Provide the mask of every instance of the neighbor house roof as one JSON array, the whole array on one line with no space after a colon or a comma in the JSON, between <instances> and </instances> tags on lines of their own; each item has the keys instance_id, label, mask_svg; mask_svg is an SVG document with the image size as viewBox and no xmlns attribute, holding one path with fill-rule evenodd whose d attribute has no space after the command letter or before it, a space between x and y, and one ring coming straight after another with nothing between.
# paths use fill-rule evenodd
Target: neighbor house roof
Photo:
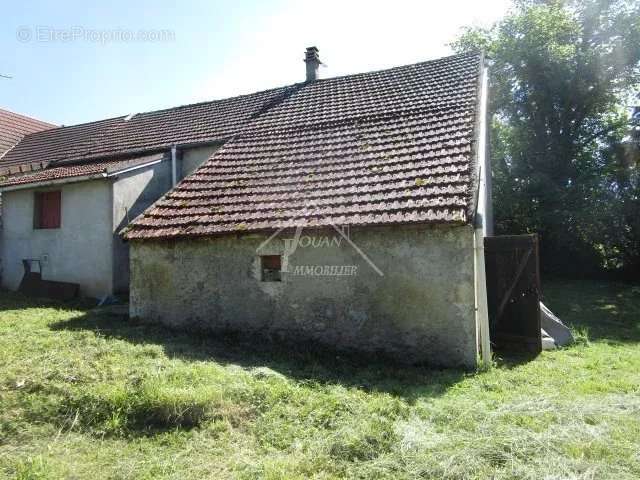
<instances>
[{"instance_id":1,"label":"neighbor house roof","mask_svg":"<svg viewBox=\"0 0 640 480\"><path fill-rule=\"evenodd\" d=\"M0 184L0 186L10 189L19 187L25 185L47 183L54 183L59 180L76 179L92 179L103 178L130 169L147 165L164 160L167 156L167 152L160 152L158 153L135 156L125 156L124 158L101 160L81 163L56 166L33 172L11 177Z\"/></svg>"},{"instance_id":2,"label":"neighbor house roof","mask_svg":"<svg viewBox=\"0 0 640 480\"><path fill-rule=\"evenodd\" d=\"M132 223L125 236L130 239L153 239L191 237L298 227L315 227L331 225L375 225L433 223L462 224L470 222L473 215L474 175L474 144L482 57L476 54L465 54L386 70L321 80L287 87L284 94L252 119L205 163Z\"/></svg>"},{"instance_id":3,"label":"neighbor house roof","mask_svg":"<svg viewBox=\"0 0 640 480\"><path fill-rule=\"evenodd\" d=\"M0 109L0 160L0 171L4 161L3 157L26 135L35 132L55 128L55 125L3 109Z\"/></svg>"},{"instance_id":4,"label":"neighbor house roof","mask_svg":"<svg viewBox=\"0 0 640 480\"><path fill-rule=\"evenodd\" d=\"M11 174L31 171L37 168L50 168L66 164L84 164L112 157L162 150L175 143L179 144L221 141L229 138L251 119L288 91L286 87L231 98L124 116L71 126L66 126L51 130L28 135L0 161L0 166L11 167Z\"/></svg>"}]
</instances>

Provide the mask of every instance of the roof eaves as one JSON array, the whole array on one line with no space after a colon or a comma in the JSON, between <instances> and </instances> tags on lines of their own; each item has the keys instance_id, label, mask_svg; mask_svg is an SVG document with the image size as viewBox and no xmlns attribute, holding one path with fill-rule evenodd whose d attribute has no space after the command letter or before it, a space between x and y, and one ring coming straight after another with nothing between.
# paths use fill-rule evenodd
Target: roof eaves
<instances>
[{"instance_id":1,"label":"roof eaves","mask_svg":"<svg viewBox=\"0 0 640 480\"><path fill-rule=\"evenodd\" d=\"M106 169L106 176L111 177L123 174L128 172L133 171L151 166L167 160L169 157L165 153L149 157L145 157L142 159L134 160L124 165L116 167L110 167Z\"/></svg>"},{"instance_id":2,"label":"roof eaves","mask_svg":"<svg viewBox=\"0 0 640 480\"><path fill-rule=\"evenodd\" d=\"M50 186L53 185L60 185L74 183L91 180L106 179L108 174L105 171L100 173L95 173L87 175L67 177L49 180L40 181L11 185L4 187L0 186L0 192L5 192Z\"/></svg>"},{"instance_id":3,"label":"roof eaves","mask_svg":"<svg viewBox=\"0 0 640 480\"><path fill-rule=\"evenodd\" d=\"M231 138L212 138L210 139L182 143L168 142L151 147L122 150L105 154L92 154L67 158L53 162L49 165L50 167L59 166L63 166L80 162L89 161L96 161L113 159L125 156L131 156L164 152L171 148L172 144L180 148L193 148L202 146L223 144Z\"/></svg>"}]
</instances>

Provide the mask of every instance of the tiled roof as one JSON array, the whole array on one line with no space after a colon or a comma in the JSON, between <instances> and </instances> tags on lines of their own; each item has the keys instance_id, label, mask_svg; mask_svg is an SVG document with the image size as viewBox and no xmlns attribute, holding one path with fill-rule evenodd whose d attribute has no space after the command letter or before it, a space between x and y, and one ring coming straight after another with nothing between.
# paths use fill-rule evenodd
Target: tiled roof
<instances>
[{"instance_id":1,"label":"tiled roof","mask_svg":"<svg viewBox=\"0 0 640 480\"><path fill-rule=\"evenodd\" d=\"M35 132L55 128L55 125L2 109L0 109L0 158L1 158L26 135ZM4 165L4 161L0 159L0 168Z\"/></svg>"},{"instance_id":2,"label":"tiled roof","mask_svg":"<svg viewBox=\"0 0 640 480\"><path fill-rule=\"evenodd\" d=\"M303 226L432 223L462 224L471 221L473 202L473 146L481 64L480 55L458 55L437 60L380 71L316 81L291 87L287 95L249 123L240 133L221 148L203 165L131 224L126 235L130 239L192 237Z\"/></svg>"},{"instance_id":3,"label":"tiled roof","mask_svg":"<svg viewBox=\"0 0 640 480\"><path fill-rule=\"evenodd\" d=\"M126 169L164 159L166 153L158 153L156 154L99 161L85 162L80 164L66 165L53 167L38 171L17 176L11 176L4 181L0 182L0 188L44 182L77 177L109 175Z\"/></svg>"},{"instance_id":4,"label":"tiled roof","mask_svg":"<svg viewBox=\"0 0 640 480\"><path fill-rule=\"evenodd\" d=\"M169 147L172 143L192 143L224 140L232 136L246 123L286 92L288 88L277 88L271 90L225 99L120 117L60 128L28 135L0 161L0 166L38 165L45 160L51 166L62 163L75 163L102 158L158 150Z\"/></svg>"}]
</instances>

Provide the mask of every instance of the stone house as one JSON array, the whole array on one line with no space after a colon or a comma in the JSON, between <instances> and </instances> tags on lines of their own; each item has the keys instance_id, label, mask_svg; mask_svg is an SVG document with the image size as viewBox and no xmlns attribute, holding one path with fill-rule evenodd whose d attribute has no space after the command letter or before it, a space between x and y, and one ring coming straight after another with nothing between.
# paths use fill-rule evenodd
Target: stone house
<instances>
[{"instance_id":1,"label":"stone house","mask_svg":"<svg viewBox=\"0 0 640 480\"><path fill-rule=\"evenodd\" d=\"M489 355L483 244L483 237L491 233L490 171L486 151L487 72L482 55L465 54L379 71L318 80L318 50L310 47L306 55L307 81L283 88L199 167L131 223L124 234L131 248L130 315L181 329L212 332L237 331L309 341L393 357L401 361L472 367Z\"/></svg>"},{"instance_id":2,"label":"stone house","mask_svg":"<svg viewBox=\"0 0 640 480\"><path fill-rule=\"evenodd\" d=\"M0 159L0 167L5 173L0 179L0 191L3 197L2 214L5 226L1 234L1 255L4 266L3 287L13 290L18 288L25 273L24 260L40 271L44 280L79 284L80 295L98 298L129 291L129 246L118 234L129 222L207 159L222 144L238 133L244 125L283 93L287 89L274 89L254 94L156 111L134 114L72 126L66 126L28 134Z\"/></svg>"}]
</instances>

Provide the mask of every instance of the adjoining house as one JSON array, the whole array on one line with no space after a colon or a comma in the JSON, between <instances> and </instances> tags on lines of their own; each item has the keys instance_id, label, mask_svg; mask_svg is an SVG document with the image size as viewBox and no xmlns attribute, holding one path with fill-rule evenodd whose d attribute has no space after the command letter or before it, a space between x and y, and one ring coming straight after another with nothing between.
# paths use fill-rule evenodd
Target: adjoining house
<instances>
[{"instance_id":1,"label":"adjoining house","mask_svg":"<svg viewBox=\"0 0 640 480\"><path fill-rule=\"evenodd\" d=\"M27 134L44 130L55 128L56 125L27 116L19 114L0 108L0 178L9 174L12 166L9 162L3 162L2 159L7 152L11 149ZM2 228L1 205L2 198L0 194L0 229ZM0 257L0 279L1 277L1 267L2 263ZM2 240L0 236L0 252L2 249L1 244Z\"/></svg>"},{"instance_id":2,"label":"adjoining house","mask_svg":"<svg viewBox=\"0 0 640 480\"><path fill-rule=\"evenodd\" d=\"M238 133L245 124L288 92L286 87L238 97L119 117L28 134L0 160L0 168L5 167L6 173L0 184L4 202L2 208L5 226L2 232L3 286L13 290L18 288L25 273L25 262L40 271L44 280L79 284L81 295L99 298L127 291L129 283L129 248L117 233L134 218L203 162L221 145Z\"/></svg>"},{"instance_id":3,"label":"adjoining house","mask_svg":"<svg viewBox=\"0 0 640 480\"><path fill-rule=\"evenodd\" d=\"M189 330L254 332L392 356L403 362L474 366L479 355L489 355L486 304L483 237L491 232L490 176L486 150L487 73L482 55L465 54L381 71L317 80L318 50L310 47L306 54L307 82L284 88L283 94L260 111L201 166L129 225L125 234L131 245L130 316Z\"/></svg>"}]
</instances>

